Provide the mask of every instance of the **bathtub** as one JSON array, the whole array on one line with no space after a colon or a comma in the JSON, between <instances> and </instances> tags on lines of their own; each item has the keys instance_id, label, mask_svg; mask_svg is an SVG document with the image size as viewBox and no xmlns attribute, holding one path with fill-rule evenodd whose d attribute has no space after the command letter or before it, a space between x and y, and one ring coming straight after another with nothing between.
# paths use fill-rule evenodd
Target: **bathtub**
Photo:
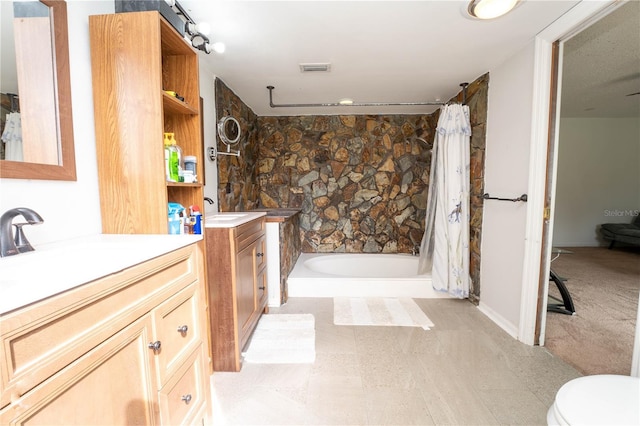
<instances>
[{"instance_id":1,"label":"bathtub","mask_svg":"<svg viewBox=\"0 0 640 426\"><path fill-rule=\"evenodd\" d=\"M302 252L288 278L288 297L400 297L423 298L450 298L448 294L435 291L431 286L431 275L417 275L418 257L406 254L332 253L312 254Z\"/></svg>"}]
</instances>

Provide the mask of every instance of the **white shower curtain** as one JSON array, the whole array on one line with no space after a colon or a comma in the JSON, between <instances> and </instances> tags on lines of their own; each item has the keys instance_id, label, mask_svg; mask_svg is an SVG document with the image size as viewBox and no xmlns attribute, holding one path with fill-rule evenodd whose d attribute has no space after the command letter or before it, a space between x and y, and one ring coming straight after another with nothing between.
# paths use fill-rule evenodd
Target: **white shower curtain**
<instances>
[{"instance_id":1,"label":"white shower curtain","mask_svg":"<svg viewBox=\"0 0 640 426\"><path fill-rule=\"evenodd\" d=\"M444 105L439 118L433 146L425 223L425 231L421 244L421 249L418 269L420 274L431 272L434 289L459 298L467 298L469 293L469 215L470 169L470 142L471 130L468 105Z\"/></svg>"}]
</instances>

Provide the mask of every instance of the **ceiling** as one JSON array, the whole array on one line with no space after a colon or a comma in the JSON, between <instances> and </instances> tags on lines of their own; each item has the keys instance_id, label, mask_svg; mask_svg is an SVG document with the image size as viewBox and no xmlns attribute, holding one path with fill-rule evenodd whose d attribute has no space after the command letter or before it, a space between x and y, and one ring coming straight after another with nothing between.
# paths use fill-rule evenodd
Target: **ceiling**
<instances>
[{"instance_id":1,"label":"ceiling","mask_svg":"<svg viewBox=\"0 0 640 426\"><path fill-rule=\"evenodd\" d=\"M605 16L564 43L561 107L561 117L640 117L640 1L630 1ZM626 95L638 93L632 96Z\"/></svg>"},{"instance_id":2,"label":"ceiling","mask_svg":"<svg viewBox=\"0 0 640 426\"><path fill-rule=\"evenodd\" d=\"M348 97L357 102L424 102L447 101L460 91L459 83L472 81L495 67L527 45L538 33L580 1L574 0L526 0L505 16L492 21L473 20L464 13L469 1L302 1L178 0L197 23L206 22L212 27L211 40L225 42L226 53L201 55L201 61L260 116L319 114L422 114L434 112L437 106L330 107L270 108L267 85L274 85L273 100L274 104L309 103L334 103ZM300 63L331 63L330 72L301 73Z\"/></svg>"}]
</instances>

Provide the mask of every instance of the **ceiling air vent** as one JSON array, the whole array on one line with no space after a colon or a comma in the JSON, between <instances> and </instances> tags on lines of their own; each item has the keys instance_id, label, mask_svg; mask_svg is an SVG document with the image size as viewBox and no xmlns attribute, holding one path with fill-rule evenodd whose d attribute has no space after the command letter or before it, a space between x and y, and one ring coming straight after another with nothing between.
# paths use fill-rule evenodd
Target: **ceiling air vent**
<instances>
[{"instance_id":1,"label":"ceiling air vent","mask_svg":"<svg viewBox=\"0 0 640 426\"><path fill-rule=\"evenodd\" d=\"M331 64L329 63L305 63L303 64L299 64L301 72L329 72L331 68Z\"/></svg>"}]
</instances>

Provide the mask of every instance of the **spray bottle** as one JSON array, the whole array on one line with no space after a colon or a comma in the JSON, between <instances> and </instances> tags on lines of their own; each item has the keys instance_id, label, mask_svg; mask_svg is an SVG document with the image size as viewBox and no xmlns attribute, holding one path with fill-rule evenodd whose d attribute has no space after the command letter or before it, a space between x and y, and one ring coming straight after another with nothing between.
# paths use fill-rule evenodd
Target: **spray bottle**
<instances>
[{"instance_id":1,"label":"spray bottle","mask_svg":"<svg viewBox=\"0 0 640 426\"><path fill-rule=\"evenodd\" d=\"M190 221L192 225L192 234L202 234L202 215L199 206L195 205L191 205L189 209L190 209Z\"/></svg>"}]
</instances>

